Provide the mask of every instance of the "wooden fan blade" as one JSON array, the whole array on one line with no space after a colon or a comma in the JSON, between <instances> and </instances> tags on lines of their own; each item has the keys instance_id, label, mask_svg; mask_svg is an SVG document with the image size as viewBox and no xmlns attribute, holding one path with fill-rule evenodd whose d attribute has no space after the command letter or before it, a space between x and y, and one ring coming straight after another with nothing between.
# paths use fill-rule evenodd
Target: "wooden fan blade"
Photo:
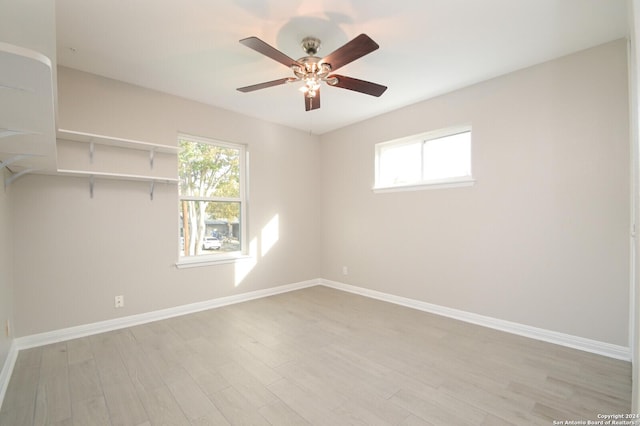
<instances>
[{"instance_id":1,"label":"wooden fan blade","mask_svg":"<svg viewBox=\"0 0 640 426\"><path fill-rule=\"evenodd\" d=\"M307 97L306 93L304 94L305 106L305 110L308 111L320 108L320 93L319 88L316 92L316 93L315 97Z\"/></svg>"},{"instance_id":2,"label":"wooden fan blade","mask_svg":"<svg viewBox=\"0 0 640 426\"><path fill-rule=\"evenodd\" d=\"M336 50L321 60L321 63L326 63L330 65L332 72L343 66L353 61L374 51L379 48L378 44L365 34L360 34L360 35Z\"/></svg>"},{"instance_id":3,"label":"wooden fan blade","mask_svg":"<svg viewBox=\"0 0 640 426\"><path fill-rule=\"evenodd\" d=\"M387 87L382 85L350 77L339 75L328 75L328 80L334 78L338 81L334 84L330 84L331 86L338 87L374 96L379 97L386 91Z\"/></svg>"},{"instance_id":4,"label":"wooden fan blade","mask_svg":"<svg viewBox=\"0 0 640 426\"><path fill-rule=\"evenodd\" d=\"M280 79L271 81L243 87L239 88L237 88L237 90L245 93L266 88L283 84L287 83L289 80L289 78L284 78Z\"/></svg>"},{"instance_id":5,"label":"wooden fan blade","mask_svg":"<svg viewBox=\"0 0 640 426\"><path fill-rule=\"evenodd\" d=\"M284 65L290 68L291 66L296 65L300 65L297 61L291 58L268 44L260 39L256 37L249 37L238 41L242 44Z\"/></svg>"}]
</instances>

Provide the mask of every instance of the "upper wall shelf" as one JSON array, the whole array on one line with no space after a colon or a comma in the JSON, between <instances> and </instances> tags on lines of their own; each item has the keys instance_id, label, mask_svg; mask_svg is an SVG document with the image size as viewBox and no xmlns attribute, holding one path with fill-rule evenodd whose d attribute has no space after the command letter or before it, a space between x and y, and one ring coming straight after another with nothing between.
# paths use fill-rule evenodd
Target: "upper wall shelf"
<instances>
[{"instance_id":1,"label":"upper wall shelf","mask_svg":"<svg viewBox=\"0 0 640 426\"><path fill-rule=\"evenodd\" d=\"M80 142L89 144L89 159L93 163L95 148L95 144L120 148L138 150L149 152L149 164L151 169L153 169L155 156L156 153L171 154L176 155L179 151L178 147L140 141L129 139L100 135L89 133L62 129L58 129L57 134L57 139L75 142Z\"/></svg>"},{"instance_id":2,"label":"upper wall shelf","mask_svg":"<svg viewBox=\"0 0 640 426\"><path fill-rule=\"evenodd\" d=\"M32 50L6 43L0 42L0 169L7 167L15 174L5 181L5 185L20 175L33 171L56 171L56 161L55 113L54 98L54 86L51 62L46 56Z\"/></svg>"},{"instance_id":3,"label":"upper wall shelf","mask_svg":"<svg viewBox=\"0 0 640 426\"><path fill-rule=\"evenodd\" d=\"M159 144L121 138L100 135L89 133L68 130L62 129L58 129L57 134L57 138L60 139L78 142L92 143L123 148L143 150L156 152L177 154L180 151L178 147Z\"/></svg>"},{"instance_id":4,"label":"upper wall shelf","mask_svg":"<svg viewBox=\"0 0 640 426\"><path fill-rule=\"evenodd\" d=\"M181 151L178 147L90 133L63 129L58 129L57 133L58 147L58 175L69 176L88 177L90 186L90 196L93 197L94 179L112 179L130 181L145 181L150 183L150 195L152 200L155 183L177 184L179 180L177 176L177 154Z\"/></svg>"}]
</instances>

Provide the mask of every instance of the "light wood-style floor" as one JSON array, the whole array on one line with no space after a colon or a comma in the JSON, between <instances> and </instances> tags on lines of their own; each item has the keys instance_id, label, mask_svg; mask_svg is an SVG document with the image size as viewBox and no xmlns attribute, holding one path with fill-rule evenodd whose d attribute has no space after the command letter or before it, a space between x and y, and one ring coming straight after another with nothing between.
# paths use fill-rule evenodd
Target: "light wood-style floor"
<instances>
[{"instance_id":1,"label":"light wood-style floor","mask_svg":"<svg viewBox=\"0 0 640 426\"><path fill-rule=\"evenodd\" d=\"M319 286L254 301L24 351L19 355L0 416L2 426L39 425L283 425L502 425L552 424L553 420L596 420L598 415L630 412L631 368L628 363L520 337Z\"/></svg>"}]
</instances>

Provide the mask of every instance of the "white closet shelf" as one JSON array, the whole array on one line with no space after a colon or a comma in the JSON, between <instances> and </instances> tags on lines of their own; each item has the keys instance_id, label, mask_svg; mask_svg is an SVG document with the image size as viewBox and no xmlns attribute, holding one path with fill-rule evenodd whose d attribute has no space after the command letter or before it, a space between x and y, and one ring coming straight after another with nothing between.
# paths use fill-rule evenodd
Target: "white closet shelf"
<instances>
[{"instance_id":1,"label":"white closet shelf","mask_svg":"<svg viewBox=\"0 0 640 426\"><path fill-rule=\"evenodd\" d=\"M101 172L81 170L74 170L58 169L56 175L62 176L89 177L89 194L92 199L94 195L94 182L95 178L102 179L149 182L150 186L149 191L150 199L153 200L155 187L156 183L176 184L180 181L176 178L147 176L142 175Z\"/></svg>"},{"instance_id":2,"label":"white closet shelf","mask_svg":"<svg viewBox=\"0 0 640 426\"><path fill-rule=\"evenodd\" d=\"M127 174L81 170L59 169L58 168L57 175L67 176L88 177L93 177L97 178L118 180L139 181L175 184L179 182L179 179L170 177L162 177L143 175Z\"/></svg>"},{"instance_id":3,"label":"white closet shelf","mask_svg":"<svg viewBox=\"0 0 640 426\"><path fill-rule=\"evenodd\" d=\"M169 154L157 159L165 162L170 157L175 158L180 151L178 147L102 135L62 129L56 131L57 141L68 141L86 143L88 147L88 152L90 163L94 162L95 145L100 145L124 149L121 153L123 159L133 152L125 150L135 150L149 152L148 174L137 174L76 169L64 169L58 168L57 175L66 176L89 177L90 198L94 195L94 179L106 179L126 181L140 181L150 183L150 197L153 201L154 188L156 183L178 184L177 175L169 176L159 176L153 172L156 154Z\"/></svg>"},{"instance_id":4,"label":"white closet shelf","mask_svg":"<svg viewBox=\"0 0 640 426\"><path fill-rule=\"evenodd\" d=\"M164 153L177 154L180 150L178 147L128 139L75 131L63 129L57 129L57 138L63 140L78 142L91 143L129 149L134 149L148 151L153 151L157 153Z\"/></svg>"}]
</instances>

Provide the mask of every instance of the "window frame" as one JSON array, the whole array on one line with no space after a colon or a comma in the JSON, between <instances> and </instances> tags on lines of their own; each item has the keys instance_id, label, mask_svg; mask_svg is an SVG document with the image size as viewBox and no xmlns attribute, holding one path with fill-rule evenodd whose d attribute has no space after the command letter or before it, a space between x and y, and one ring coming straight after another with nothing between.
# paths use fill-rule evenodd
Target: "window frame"
<instances>
[{"instance_id":1,"label":"window frame","mask_svg":"<svg viewBox=\"0 0 640 426\"><path fill-rule=\"evenodd\" d=\"M472 186L475 182L473 175L473 154L472 131L471 125L465 124L436 130L378 143L375 144L374 179L373 193L377 193L434 189ZM469 175L426 180L423 178L424 174L424 145L430 141L469 132L470 134L469 161ZM419 180L392 185L384 185L380 183L381 179L381 156L383 150L391 146L406 146L415 144L421 144L420 151L420 173L421 178Z\"/></svg>"},{"instance_id":2,"label":"window frame","mask_svg":"<svg viewBox=\"0 0 640 426\"><path fill-rule=\"evenodd\" d=\"M231 202L236 202L240 204L239 230L241 250L230 252L189 256L181 255L181 251L178 247L178 261L175 265L179 268L185 268L230 263L249 258L250 256L247 234L248 230L248 178L249 154L247 145L243 144L223 141L216 139L191 135L184 133L178 133L177 140L180 147L180 140L186 140L200 144L205 144L239 150L239 197L204 196L182 195L180 191L180 182L178 186L178 207L182 201ZM178 230L178 245L180 245L180 216L179 208L177 212L178 218L177 222ZM180 158L178 157L177 167L180 168ZM180 179L180 171L177 175Z\"/></svg>"}]
</instances>

